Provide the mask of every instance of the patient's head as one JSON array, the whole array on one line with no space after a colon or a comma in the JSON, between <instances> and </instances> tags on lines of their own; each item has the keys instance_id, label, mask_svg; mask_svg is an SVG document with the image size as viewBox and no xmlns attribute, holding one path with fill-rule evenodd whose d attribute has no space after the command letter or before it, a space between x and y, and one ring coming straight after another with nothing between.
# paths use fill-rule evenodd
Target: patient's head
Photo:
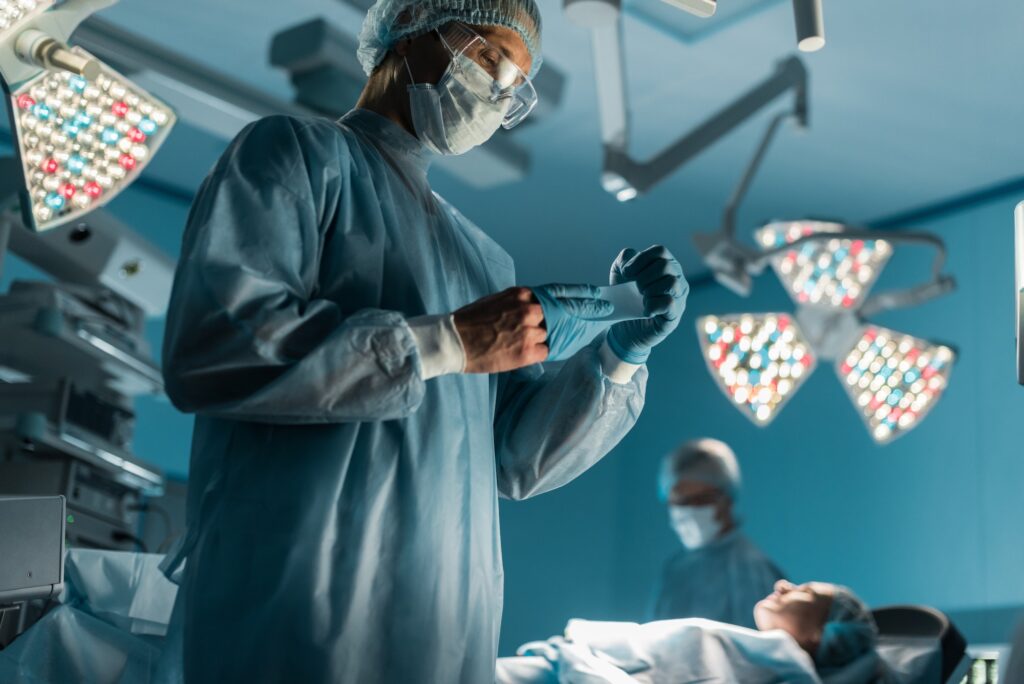
<instances>
[{"instance_id":1,"label":"patient's head","mask_svg":"<svg viewBox=\"0 0 1024 684\"><path fill-rule=\"evenodd\" d=\"M797 585L781 579L776 583L774 592L757 603L754 610L755 621L759 630L781 629L790 634L798 644L812 656L819 668L841 667L861 656L874 646L877 630L869 609L848 588L821 582L813 582Z\"/></svg>"}]
</instances>

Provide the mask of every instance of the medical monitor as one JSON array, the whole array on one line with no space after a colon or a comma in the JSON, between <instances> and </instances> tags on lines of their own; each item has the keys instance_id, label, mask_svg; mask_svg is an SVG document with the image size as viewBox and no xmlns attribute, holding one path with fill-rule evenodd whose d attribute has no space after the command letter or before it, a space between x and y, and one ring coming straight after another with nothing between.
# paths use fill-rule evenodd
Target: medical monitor
<instances>
[{"instance_id":1,"label":"medical monitor","mask_svg":"<svg viewBox=\"0 0 1024 684\"><path fill-rule=\"evenodd\" d=\"M65 523L66 505L64 496L0 496L0 605L39 598L53 598L63 590Z\"/></svg>"}]
</instances>

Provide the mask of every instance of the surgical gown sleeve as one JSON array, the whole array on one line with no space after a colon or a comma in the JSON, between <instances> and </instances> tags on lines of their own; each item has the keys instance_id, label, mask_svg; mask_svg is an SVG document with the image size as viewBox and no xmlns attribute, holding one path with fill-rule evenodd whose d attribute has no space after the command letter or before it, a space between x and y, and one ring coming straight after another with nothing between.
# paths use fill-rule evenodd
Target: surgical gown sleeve
<instances>
[{"instance_id":1,"label":"surgical gown sleeve","mask_svg":"<svg viewBox=\"0 0 1024 684\"><path fill-rule=\"evenodd\" d=\"M535 367L503 375L500 383L495 429L498 487L502 496L513 499L523 499L552 490L570 482L591 467L613 448L634 425L643 407L647 375L646 367L640 367L627 384L616 384L602 370L598 349L603 342L602 336L561 365L549 364L541 371Z\"/></svg>"},{"instance_id":2,"label":"surgical gown sleeve","mask_svg":"<svg viewBox=\"0 0 1024 684\"><path fill-rule=\"evenodd\" d=\"M415 410L425 394L416 344L404 316L394 311L366 309L345 313L341 302L317 297L319 262L334 212L350 210L343 192L347 162L343 144L325 153L295 119L269 116L241 132L201 186L189 216L169 308L164 344L164 371L167 393L180 410L247 420L283 423L318 423L383 420L404 417ZM329 156L334 169L340 163L341 174L326 171ZM346 243L342 249L359 248Z\"/></svg>"}]
</instances>

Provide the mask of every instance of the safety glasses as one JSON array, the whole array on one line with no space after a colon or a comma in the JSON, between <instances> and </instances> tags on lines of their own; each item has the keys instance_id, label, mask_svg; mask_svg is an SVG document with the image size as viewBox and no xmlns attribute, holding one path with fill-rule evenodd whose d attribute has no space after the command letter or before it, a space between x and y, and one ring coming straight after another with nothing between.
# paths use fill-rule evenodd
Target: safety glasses
<instances>
[{"instance_id":1,"label":"safety glasses","mask_svg":"<svg viewBox=\"0 0 1024 684\"><path fill-rule=\"evenodd\" d=\"M712 490L701 492L696 494L684 495L673 492L669 493L668 502L670 505L700 507L717 505L721 500L723 495L717 491Z\"/></svg>"},{"instance_id":2,"label":"safety glasses","mask_svg":"<svg viewBox=\"0 0 1024 684\"><path fill-rule=\"evenodd\" d=\"M497 48L467 26L459 23L452 23L438 32L443 42L453 56L464 55L482 68L491 78L490 93L485 96L492 103L508 99L509 105L502 123L503 128L511 129L522 121L537 104L537 95L530 79L516 64Z\"/></svg>"}]
</instances>

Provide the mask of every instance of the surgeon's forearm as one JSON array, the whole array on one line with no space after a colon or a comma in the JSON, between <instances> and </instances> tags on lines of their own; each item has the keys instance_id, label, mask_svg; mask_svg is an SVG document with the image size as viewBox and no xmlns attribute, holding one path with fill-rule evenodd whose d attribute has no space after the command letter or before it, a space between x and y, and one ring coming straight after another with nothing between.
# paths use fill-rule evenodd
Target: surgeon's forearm
<instances>
[{"instance_id":1,"label":"surgeon's forearm","mask_svg":"<svg viewBox=\"0 0 1024 684\"><path fill-rule=\"evenodd\" d=\"M370 421L399 418L411 414L421 403L424 391L415 339L404 317L396 312L367 309L339 321L333 303L320 300L310 303L303 311L279 310L242 324L212 315L201 315L202 307L191 309L179 303L171 309L171 322L176 331L165 343L164 373L168 395L180 410L243 420L291 424ZM332 327L320 325L327 320L335 321Z\"/></svg>"},{"instance_id":2,"label":"surgeon's forearm","mask_svg":"<svg viewBox=\"0 0 1024 684\"><path fill-rule=\"evenodd\" d=\"M606 373L596 344L582 350L565 364L553 379L521 383L502 403L495 428L499 489L502 495L514 499L522 499L552 490L570 482L603 458L632 428L642 409L647 376L646 369L633 369L634 376L623 384L616 383Z\"/></svg>"}]
</instances>

